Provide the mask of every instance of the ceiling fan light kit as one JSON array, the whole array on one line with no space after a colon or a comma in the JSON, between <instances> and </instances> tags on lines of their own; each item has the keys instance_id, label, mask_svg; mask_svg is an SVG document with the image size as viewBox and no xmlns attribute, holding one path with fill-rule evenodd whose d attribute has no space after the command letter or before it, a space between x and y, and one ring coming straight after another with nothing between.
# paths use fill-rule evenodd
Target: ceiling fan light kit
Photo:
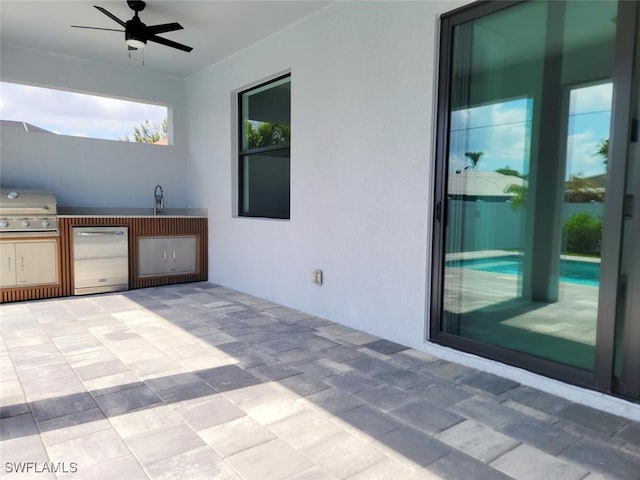
<instances>
[{"instance_id":1,"label":"ceiling fan light kit","mask_svg":"<svg viewBox=\"0 0 640 480\"><path fill-rule=\"evenodd\" d=\"M99 27L90 27L74 25L71 27L100 30L119 31L125 33L125 41L129 50L135 50L144 48L149 41L187 52L192 51L192 47L158 36L157 34L169 32L184 29L178 22L148 26L142 22L138 15L140 11L144 10L146 3L141 0L127 0L128 6L135 12L133 17L126 22L120 19L102 7L93 5L98 10L119 24L124 30L107 29Z\"/></svg>"}]
</instances>

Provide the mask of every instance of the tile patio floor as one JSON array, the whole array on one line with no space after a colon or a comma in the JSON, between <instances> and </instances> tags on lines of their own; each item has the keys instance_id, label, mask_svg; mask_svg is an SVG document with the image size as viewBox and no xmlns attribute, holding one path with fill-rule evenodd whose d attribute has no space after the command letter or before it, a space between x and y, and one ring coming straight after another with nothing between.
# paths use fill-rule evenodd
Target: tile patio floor
<instances>
[{"instance_id":1,"label":"tile patio floor","mask_svg":"<svg viewBox=\"0 0 640 480\"><path fill-rule=\"evenodd\" d=\"M365 479L477 479L561 480L640 479L640 424L555 397L509 380L438 359L377 337L206 282L129 291L121 293L0 305L1 478L122 479ZM67 471L56 474L45 472L53 467ZM30 473L14 473L17 468L30 468Z\"/></svg>"}]
</instances>

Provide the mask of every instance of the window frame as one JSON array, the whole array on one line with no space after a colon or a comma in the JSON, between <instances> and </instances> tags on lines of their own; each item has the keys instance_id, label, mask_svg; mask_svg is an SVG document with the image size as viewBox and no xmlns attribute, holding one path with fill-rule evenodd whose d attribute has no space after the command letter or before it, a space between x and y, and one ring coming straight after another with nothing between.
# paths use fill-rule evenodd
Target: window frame
<instances>
[{"instance_id":1,"label":"window frame","mask_svg":"<svg viewBox=\"0 0 640 480\"><path fill-rule=\"evenodd\" d=\"M290 197L290 187L289 189L289 203L288 210L286 215L265 214L253 214L250 212L244 212L244 199L245 195L244 172L244 163L245 158L250 156L273 152L287 152L288 162L290 167L291 155L290 150L291 140L289 137L289 143L285 145L277 145L264 147L243 149L244 122L243 101L244 95L253 91L281 81L287 78L291 84L291 73L290 72L274 77L242 90L237 93L237 170L238 174L237 181L238 190L237 203L237 216L244 218L255 218L285 220L290 220L291 212ZM289 186L290 186L291 176L289 171Z\"/></svg>"}]
</instances>

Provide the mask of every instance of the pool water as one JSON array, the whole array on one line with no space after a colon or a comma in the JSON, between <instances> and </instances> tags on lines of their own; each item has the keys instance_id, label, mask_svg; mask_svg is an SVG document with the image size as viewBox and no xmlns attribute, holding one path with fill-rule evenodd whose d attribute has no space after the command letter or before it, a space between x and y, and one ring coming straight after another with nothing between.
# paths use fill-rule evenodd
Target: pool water
<instances>
[{"instance_id":1,"label":"pool water","mask_svg":"<svg viewBox=\"0 0 640 480\"><path fill-rule=\"evenodd\" d=\"M521 257L517 255L509 255L505 256L480 258L475 259L455 260L446 261L446 266L451 267L460 267L487 272L511 275L520 275L522 272ZM569 283L599 287L600 264L595 262L561 259L560 264L560 281Z\"/></svg>"}]
</instances>

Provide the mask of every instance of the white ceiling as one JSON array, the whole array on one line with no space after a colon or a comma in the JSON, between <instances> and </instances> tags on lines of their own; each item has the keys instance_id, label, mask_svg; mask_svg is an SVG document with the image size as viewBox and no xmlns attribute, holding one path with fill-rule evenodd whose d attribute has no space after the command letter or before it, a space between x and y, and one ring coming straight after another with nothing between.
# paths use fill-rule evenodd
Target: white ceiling
<instances>
[{"instance_id":1,"label":"white ceiling","mask_svg":"<svg viewBox=\"0 0 640 480\"><path fill-rule=\"evenodd\" d=\"M178 0L149 0L144 10L139 14L142 21L148 25L179 22L185 29L159 35L194 48L190 53L149 42L144 50L133 51L130 58L124 39L124 33L73 28L69 25L78 25L120 29L122 27L92 6L97 5L103 7L121 20L126 21L133 17L134 13L124 0L85 0L63 1L0 0L0 43L82 58L184 78L237 52L331 3L327 1L301 0L272 1L268 0L202 0L198 1Z\"/></svg>"}]
</instances>

